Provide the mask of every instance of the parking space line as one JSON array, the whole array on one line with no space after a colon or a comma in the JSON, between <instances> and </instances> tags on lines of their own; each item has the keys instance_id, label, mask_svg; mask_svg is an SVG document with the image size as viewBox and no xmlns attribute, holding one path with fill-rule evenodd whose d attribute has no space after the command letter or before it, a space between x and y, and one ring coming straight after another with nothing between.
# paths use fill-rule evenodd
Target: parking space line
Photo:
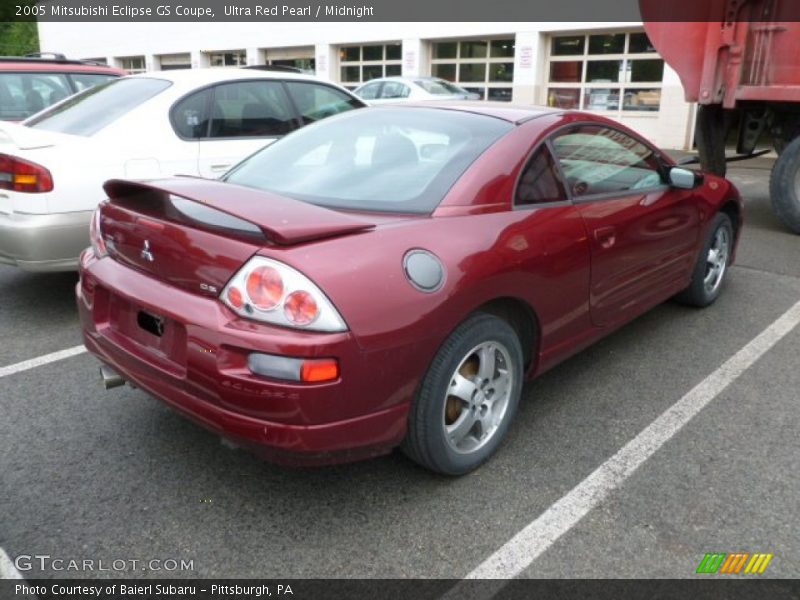
<instances>
[{"instance_id":1,"label":"parking space line","mask_svg":"<svg viewBox=\"0 0 800 600\"><path fill-rule=\"evenodd\" d=\"M508 579L519 575L622 483L640 466L656 452L705 407L761 357L800 323L800 302L798 302L663 413L622 448L570 491L520 531L467 575L465 579ZM477 590L481 598L493 595L505 584L499 581L492 591L489 587L474 588L466 582L459 582L443 598L474 598Z\"/></svg>"},{"instance_id":2,"label":"parking space line","mask_svg":"<svg viewBox=\"0 0 800 600\"><path fill-rule=\"evenodd\" d=\"M9 557L2 547L0 547L0 579L23 579L22 575L17 570Z\"/></svg>"},{"instance_id":3,"label":"parking space line","mask_svg":"<svg viewBox=\"0 0 800 600\"><path fill-rule=\"evenodd\" d=\"M0 367L0 378L31 369L47 364L87 352L85 346L80 345L74 347L44 355L4 367Z\"/></svg>"}]
</instances>

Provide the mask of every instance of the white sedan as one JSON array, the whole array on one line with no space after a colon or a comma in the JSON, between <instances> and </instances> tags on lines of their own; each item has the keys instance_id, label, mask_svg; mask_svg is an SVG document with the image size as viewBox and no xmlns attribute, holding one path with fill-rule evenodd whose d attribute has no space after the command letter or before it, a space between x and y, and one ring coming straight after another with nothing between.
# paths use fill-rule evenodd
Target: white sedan
<instances>
[{"instance_id":1,"label":"white sedan","mask_svg":"<svg viewBox=\"0 0 800 600\"><path fill-rule=\"evenodd\" d=\"M282 71L247 69L198 69L150 73L122 78L71 97L39 113L20 124L0 123L0 262L32 271L76 270L78 254L89 244L89 220L98 203L104 199L103 182L112 178L148 179L180 174L217 178L246 156L291 131L324 117L364 106L363 102L345 89L310 76Z\"/></svg>"},{"instance_id":2,"label":"white sedan","mask_svg":"<svg viewBox=\"0 0 800 600\"><path fill-rule=\"evenodd\" d=\"M441 78L431 77L386 77L371 80L354 90L355 94L370 104L393 103L407 101L456 100L475 100L480 99L480 95L469 91Z\"/></svg>"}]
</instances>

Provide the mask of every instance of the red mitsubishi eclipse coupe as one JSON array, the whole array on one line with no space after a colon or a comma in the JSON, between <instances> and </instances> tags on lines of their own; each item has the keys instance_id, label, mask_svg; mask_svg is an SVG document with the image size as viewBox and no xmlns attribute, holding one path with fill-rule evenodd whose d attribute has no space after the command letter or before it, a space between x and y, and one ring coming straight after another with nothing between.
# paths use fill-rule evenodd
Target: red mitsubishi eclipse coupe
<instances>
[{"instance_id":1,"label":"red mitsubishi eclipse coupe","mask_svg":"<svg viewBox=\"0 0 800 600\"><path fill-rule=\"evenodd\" d=\"M107 387L128 381L223 436L279 460L308 464L356 459L384 453L399 445L411 458L433 471L458 475L474 469L496 451L514 418L524 379L533 377L671 296L698 307L712 304L719 294L742 226L742 203L736 189L725 179L680 168L649 143L616 122L590 114L529 107L439 104L377 107L346 113L303 128L246 159L221 181L181 178L144 182L111 180L105 186L109 199L100 206L92 222L92 248L83 252L77 293L86 347L100 358Z\"/></svg>"}]
</instances>

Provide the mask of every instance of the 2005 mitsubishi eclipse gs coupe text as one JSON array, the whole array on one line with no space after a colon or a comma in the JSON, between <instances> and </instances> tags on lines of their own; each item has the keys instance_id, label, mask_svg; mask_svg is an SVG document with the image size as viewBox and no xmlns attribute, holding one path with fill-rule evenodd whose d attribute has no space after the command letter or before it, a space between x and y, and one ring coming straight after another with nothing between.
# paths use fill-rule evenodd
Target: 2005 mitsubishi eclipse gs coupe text
<instances>
[{"instance_id":1,"label":"2005 mitsubishi eclipse gs coupe text","mask_svg":"<svg viewBox=\"0 0 800 600\"><path fill-rule=\"evenodd\" d=\"M100 358L107 386L127 380L223 436L280 460L309 464L374 456L400 445L410 457L436 472L459 475L477 467L498 448L515 415L524 379L536 375L673 295L697 307L711 304L719 295L742 225L742 204L736 189L725 179L682 169L647 142L615 122L589 114L525 107L439 103L378 107L345 113L297 131L245 160L220 181L180 178L142 182L111 180L104 186L109 197L92 218L92 247L82 254L77 294L86 347Z\"/></svg>"}]
</instances>

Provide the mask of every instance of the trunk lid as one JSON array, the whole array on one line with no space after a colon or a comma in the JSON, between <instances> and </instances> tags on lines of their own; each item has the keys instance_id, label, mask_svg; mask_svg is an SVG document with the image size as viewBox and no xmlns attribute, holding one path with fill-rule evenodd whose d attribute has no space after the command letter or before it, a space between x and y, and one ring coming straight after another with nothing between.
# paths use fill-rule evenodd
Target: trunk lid
<instances>
[{"instance_id":1,"label":"trunk lid","mask_svg":"<svg viewBox=\"0 0 800 600\"><path fill-rule=\"evenodd\" d=\"M12 152L15 150L30 150L53 147L58 145L66 141L74 141L77 136L28 127L18 123L0 121L0 151L5 152Z\"/></svg>"},{"instance_id":2,"label":"trunk lid","mask_svg":"<svg viewBox=\"0 0 800 600\"><path fill-rule=\"evenodd\" d=\"M122 263L192 292L213 296L218 295L229 279L256 252L266 246L289 246L373 229L373 222L267 192L220 182L195 178L175 178L145 182L111 180L104 185L109 198L101 207L101 229L110 256Z\"/></svg>"}]
</instances>

